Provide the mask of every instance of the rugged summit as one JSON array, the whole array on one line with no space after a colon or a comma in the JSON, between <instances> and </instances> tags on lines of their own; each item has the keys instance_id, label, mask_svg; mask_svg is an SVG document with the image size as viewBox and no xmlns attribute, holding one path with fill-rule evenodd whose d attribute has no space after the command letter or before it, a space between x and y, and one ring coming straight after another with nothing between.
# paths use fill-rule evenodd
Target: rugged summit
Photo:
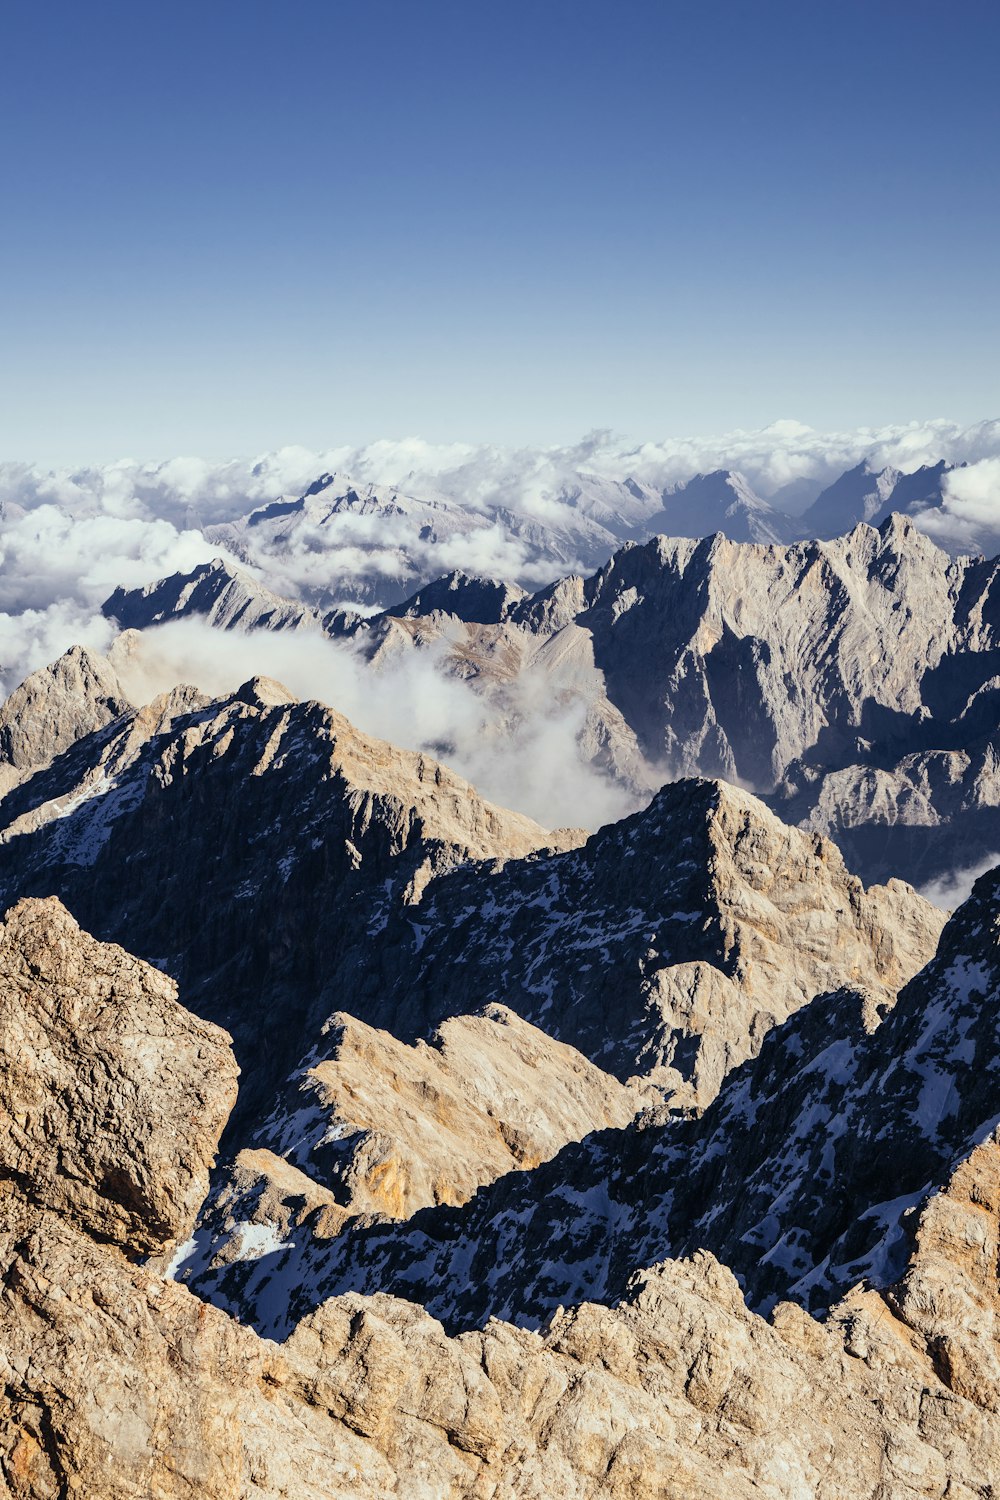
<instances>
[{"instance_id":1,"label":"rugged summit","mask_svg":"<svg viewBox=\"0 0 1000 1500\"><path fill-rule=\"evenodd\" d=\"M111 724L133 707L111 665L103 658L75 645L54 663L31 674L0 706L0 798L24 776L49 764L80 739Z\"/></svg>"},{"instance_id":2,"label":"rugged summit","mask_svg":"<svg viewBox=\"0 0 1000 1500\"><path fill-rule=\"evenodd\" d=\"M264 1341L131 1256L135 1224L142 1234L180 1233L186 1210L164 1219L153 1199L135 1200L136 1219L122 1234L117 1183L101 1178L93 1204L110 1188L108 1224L80 1225L42 1156L47 1119L67 1086L85 1101L93 1079L115 1078L115 1110L60 1116L60 1142L83 1167L117 1144L118 1131L142 1125L154 1195L168 1161L162 1145L196 1178L218 1133L232 1066L221 1035L178 1010L166 982L126 956L92 943L51 903L24 903L2 933L4 986L16 985L24 1014L56 1020L75 995L101 992L111 973L119 1006L160 985L155 1011L141 1003L133 1035L147 1046L118 1053L113 1030L98 1028L74 1056L71 1033L58 1042L62 1073L38 1075L38 1111L21 1112L24 1147L18 1174L4 1179L0 1311L0 1475L14 1500L78 1493L128 1500L141 1493L177 1500L195 1493L213 1500L347 1500L553 1496L632 1500L637 1496L840 1500L840 1496L982 1495L1000 1479L991 1319L996 1299L996 1146L984 1142L920 1218L913 1254L884 1299L860 1289L834 1308L825 1326L788 1302L775 1308L771 1323L747 1310L733 1275L706 1253L639 1271L616 1306L583 1304L560 1312L538 1333L499 1322L452 1339L421 1308L387 1295L335 1297L306 1317L280 1346ZM149 1114L145 1090L155 1034L157 1112ZM174 1180L184 1202L189 1192L182 1174Z\"/></svg>"},{"instance_id":3,"label":"rugged summit","mask_svg":"<svg viewBox=\"0 0 1000 1500\"><path fill-rule=\"evenodd\" d=\"M299 703L278 685L257 678L231 697L214 702L182 689L123 715L110 732L100 731L15 788L0 805L0 900L7 905L21 895L57 893L102 938L122 941L169 971L203 1015L232 1031L245 1075L241 1107L259 1090L273 1089L305 1050L306 1039L339 1004L342 966L359 946L364 949L395 903L415 902L432 876L463 860L511 857L573 836L551 837L530 820L484 803L464 781L427 757L400 751L357 732L344 718L316 703Z\"/></svg>"}]
</instances>

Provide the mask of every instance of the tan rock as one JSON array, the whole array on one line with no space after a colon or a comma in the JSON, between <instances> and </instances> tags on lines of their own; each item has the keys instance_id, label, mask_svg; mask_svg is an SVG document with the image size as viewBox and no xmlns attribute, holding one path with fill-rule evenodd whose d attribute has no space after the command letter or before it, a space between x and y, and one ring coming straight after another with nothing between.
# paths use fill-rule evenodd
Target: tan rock
<instances>
[{"instance_id":1,"label":"tan rock","mask_svg":"<svg viewBox=\"0 0 1000 1500\"><path fill-rule=\"evenodd\" d=\"M173 981L115 946L100 944L81 930L57 900L22 900L0 926L0 1170L37 1201L99 1237L120 1243L136 1254L154 1251L188 1232L204 1194L218 1139L236 1097L236 1069L226 1033L180 1008Z\"/></svg>"}]
</instances>

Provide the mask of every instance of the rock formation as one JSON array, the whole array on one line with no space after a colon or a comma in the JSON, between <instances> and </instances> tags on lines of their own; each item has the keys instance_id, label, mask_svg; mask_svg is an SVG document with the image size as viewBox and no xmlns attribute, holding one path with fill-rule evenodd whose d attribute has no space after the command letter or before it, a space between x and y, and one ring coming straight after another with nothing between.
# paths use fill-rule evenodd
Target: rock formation
<instances>
[{"instance_id":1,"label":"rock formation","mask_svg":"<svg viewBox=\"0 0 1000 1500\"><path fill-rule=\"evenodd\" d=\"M111 724L133 707L110 664L103 658L75 645L54 663L31 674L0 706L0 798L30 772L46 767L80 739Z\"/></svg>"},{"instance_id":2,"label":"rock formation","mask_svg":"<svg viewBox=\"0 0 1000 1500\"><path fill-rule=\"evenodd\" d=\"M520 856L535 848L577 842L583 835L550 835L528 819L487 804L464 782L438 763L362 735L329 708L296 701L280 686L257 678L232 697L213 703L190 690L177 690L126 716L15 788L0 807L0 891L4 905L23 895L56 893L101 938L120 941L170 971L202 1014L232 1031L244 1074L240 1108L263 1100L287 1076L341 996L342 967L384 922L395 903L416 903L430 879L460 861Z\"/></svg>"},{"instance_id":3,"label":"rock formation","mask_svg":"<svg viewBox=\"0 0 1000 1500\"><path fill-rule=\"evenodd\" d=\"M5 1014L32 1020L51 1041L62 1067L37 1078L39 1109L21 1112L24 1149L16 1175L3 1166L0 1241L0 1482L13 1500L84 1494L115 1500L204 1496L211 1500L350 1500L551 1496L597 1500L839 1497L985 1496L1000 1481L993 1314L996 1302L997 1147L985 1139L922 1212L903 1273L881 1292L857 1288L820 1323L792 1302L775 1306L770 1322L747 1309L734 1276L706 1252L638 1270L613 1307L582 1301L533 1331L497 1321L452 1338L420 1307L387 1295L337 1297L315 1309L280 1346L261 1339L162 1275L159 1262L136 1263L136 1252L184 1233L193 1183L201 1179L231 1093L233 1070L222 1035L179 1010L163 977L85 937L54 903L23 903L4 927ZM81 1164L113 1151L122 1131L144 1136L149 1178L124 1220L116 1183L97 1177L84 1215L46 1161L47 1122L67 1083L86 1105L93 1078L116 1080L106 1108L59 1116L59 1141ZM73 1006L96 994L126 1014L134 1044L122 1051L113 1026L86 1037L63 1026ZM160 1111L147 1112L152 1052Z\"/></svg>"}]
</instances>

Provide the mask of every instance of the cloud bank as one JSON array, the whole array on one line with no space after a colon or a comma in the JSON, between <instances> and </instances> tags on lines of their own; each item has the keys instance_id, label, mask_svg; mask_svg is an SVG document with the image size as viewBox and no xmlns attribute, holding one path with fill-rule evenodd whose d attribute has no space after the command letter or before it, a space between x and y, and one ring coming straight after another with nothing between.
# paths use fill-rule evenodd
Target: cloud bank
<instances>
[{"instance_id":1,"label":"cloud bank","mask_svg":"<svg viewBox=\"0 0 1000 1500\"><path fill-rule=\"evenodd\" d=\"M433 650L421 651L374 671L350 645L307 633L221 632L190 618L139 632L126 632L110 653L125 690L134 701L143 702L183 681L215 696L232 692L254 674L275 677L300 698L315 698L342 713L357 727L402 748L429 752L465 777L489 800L523 812L546 827L597 827L634 811L641 803L583 760L578 743L585 712L582 704L561 706L527 677L503 703L477 693L459 679L439 669Z\"/></svg>"},{"instance_id":2,"label":"cloud bank","mask_svg":"<svg viewBox=\"0 0 1000 1500\"><path fill-rule=\"evenodd\" d=\"M254 508L303 493L321 473L337 471L398 497L378 514L347 514L326 534L303 527L286 544L263 547L263 580L280 592L305 600L365 599L359 584L373 567L398 580L397 599L419 581L453 569L519 578L531 586L582 567L585 550L602 562L616 544L604 523L619 525L633 502L638 516L652 513L661 490L714 467L740 468L762 495L800 481L826 482L861 460L910 470L940 458L968 466L946 475L942 511L919 518L927 530L974 540L986 526L1000 528L1000 420L963 428L946 420L829 434L786 420L761 431L636 444L601 431L573 445L529 450L405 440L313 452L293 446L261 457L217 462L181 457L150 465L128 460L98 468L48 470L26 464L0 464L0 696L75 642L106 651L114 633L99 608L116 586L141 586L226 553L246 567L238 542L239 524ZM556 821L595 823L625 810L599 778L584 791L565 787L563 777L578 766L575 711L523 700L513 711L490 704L436 670L431 656L374 684L356 659L293 641L299 665L262 633L244 641L212 632L189 649L179 637L171 649L189 662L183 674L203 682L217 666L228 687L259 670L286 679L293 690L330 701L369 730L402 744L434 747L496 799ZM181 661L167 653L163 672L181 671ZM232 530L232 547L214 528ZM508 755L493 754L507 736Z\"/></svg>"}]
</instances>

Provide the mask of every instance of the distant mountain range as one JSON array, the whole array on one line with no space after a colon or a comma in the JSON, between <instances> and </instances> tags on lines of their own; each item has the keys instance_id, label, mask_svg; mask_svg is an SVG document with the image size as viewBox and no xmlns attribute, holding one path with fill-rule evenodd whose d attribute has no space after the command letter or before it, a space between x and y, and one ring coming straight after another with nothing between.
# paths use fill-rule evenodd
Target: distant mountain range
<instances>
[{"instance_id":1,"label":"distant mountain range","mask_svg":"<svg viewBox=\"0 0 1000 1500\"><path fill-rule=\"evenodd\" d=\"M822 490L800 516L789 515L758 495L742 472L718 469L660 489L628 478L619 481L581 472L555 494L518 511L501 504L466 505L453 499L356 482L341 473L322 474L299 496L277 499L235 518L202 527L206 539L246 565L255 568L300 602L324 610L339 606L386 607L400 603L423 584L449 570L503 577L529 588L568 572L594 570L625 541L643 541L656 534L696 539L722 531L730 541L781 544L803 539L832 539L863 521L879 526L894 511L925 525L945 518L944 478L952 471L944 461L907 473L862 463ZM1000 550L1000 535L981 527L978 534L981 551ZM936 535L948 546L947 527L931 524ZM952 550L969 550L965 532Z\"/></svg>"}]
</instances>

